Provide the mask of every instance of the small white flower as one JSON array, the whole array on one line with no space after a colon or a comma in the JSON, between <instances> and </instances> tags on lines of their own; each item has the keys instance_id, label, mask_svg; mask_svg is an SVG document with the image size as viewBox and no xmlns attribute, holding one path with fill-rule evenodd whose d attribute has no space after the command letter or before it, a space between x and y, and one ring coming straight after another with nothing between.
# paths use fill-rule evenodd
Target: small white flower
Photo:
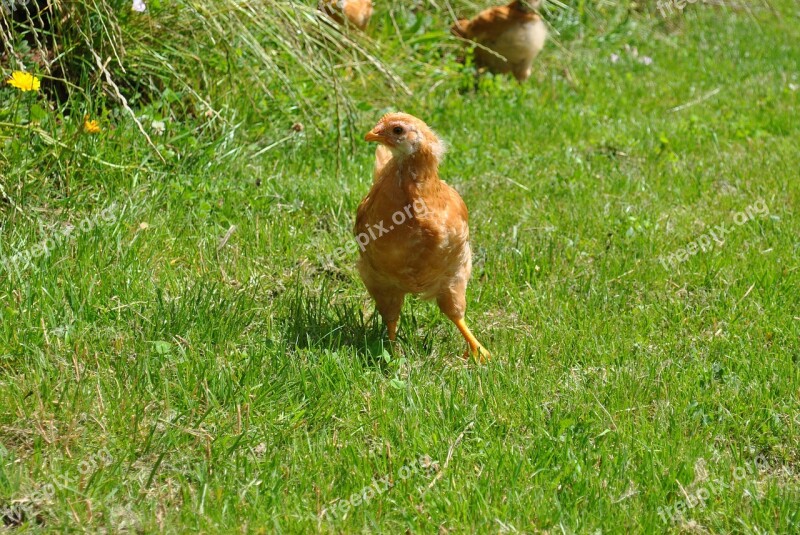
<instances>
[{"instance_id":1,"label":"small white flower","mask_svg":"<svg viewBox=\"0 0 800 535\"><path fill-rule=\"evenodd\" d=\"M612 53L610 56L610 61L613 63L615 63L619 61L620 57L618 54Z\"/></svg>"},{"instance_id":2,"label":"small white flower","mask_svg":"<svg viewBox=\"0 0 800 535\"><path fill-rule=\"evenodd\" d=\"M143 0L133 0L132 9L137 12L141 13L145 11L146 10L146 6Z\"/></svg>"},{"instance_id":3,"label":"small white flower","mask_svg":"<svg viewBox=\"0 0 800 535\"><path fill-rule=\"evenodd\" d=\"M647 56L642 56L639 61L643 64L648 66L652 64L653 63L653 59L651 57Z\"/></svg>"}]
</instances>

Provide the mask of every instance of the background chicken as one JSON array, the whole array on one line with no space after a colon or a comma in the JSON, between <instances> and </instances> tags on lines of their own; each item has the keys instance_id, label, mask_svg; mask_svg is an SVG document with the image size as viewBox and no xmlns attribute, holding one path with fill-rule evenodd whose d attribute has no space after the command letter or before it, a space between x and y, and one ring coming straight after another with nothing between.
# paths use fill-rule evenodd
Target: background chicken
<instances>
[{"instance_id":1,"label":"background chicken","mask_svg":"<svg viewBox=\"0 0 800 535\"><path fill-rule=\"evenodd\" d=\"M346 19L348 23L357 27L361 30L365 29L372 15L373 9L372 0L320 0L319 9L341 24L344 24Z\"/></svg>"},{"instance_id":2,"label":"background chicken","mask_svg":"<svg viewBox=\"0 0 800 535\"><path fill-rule=\"evenodd\" d=\"M478 67L484 67L495 73L511 73L520 82L527 80L531 73L532 62L543 48L547 34L546 26L536 11L534 3L523 0L516 0L505 6L495 7L485 10L471 20L460 19L450 28L453 34L463 38L470 39L491 50L475 47L475 62Z\"/></svg>"},{"instance_id":3,"label":"background chicken","mask_svg":"<svg viewBox=\"0 0 800 535\"><path fill-rule=\"evenodd\" d=\"M438 164L444 153L444 144L424 122L408 114L392 113L384 116L366 136L365 140L379 143L390 151L392 157L376 163L376 175L371 189L358 208L354 231L360 248L359 273L387 326L390 340L395 340L398 322L405 295L411 293L426 299L435 299L441 311L456 324L469 346L466 356L471 354L482 360L490 357L489 353L470 332L464 320L466 307L465 292L471 269L471 252L469 242L468 215L466 205L454 189L439 179ZM380 149L375 157L387 154Z\"/></svg>"}]
</instances>

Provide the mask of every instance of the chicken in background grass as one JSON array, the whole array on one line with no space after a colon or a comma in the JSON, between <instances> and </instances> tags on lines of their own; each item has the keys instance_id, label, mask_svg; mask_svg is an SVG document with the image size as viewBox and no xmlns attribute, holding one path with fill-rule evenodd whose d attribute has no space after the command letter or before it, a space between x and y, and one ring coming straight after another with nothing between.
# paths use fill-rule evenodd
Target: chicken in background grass
<instances>
[{"instance_id":1,"label":"chicken in background grass","mask_svg":"<svg viewBox=\"0 0 800 535\"><path fill-rule=\"evenodd\" d=\"M466 286L471 273L471 259L467 208L457 191L439 179L438 166L445 152L444 144L425 123L413 116L403 113L389 113L365 136L366 141L380 143L376 156L375 177L371 189L358 207L354 231L360 252L358 268L361 277L387 327L390 341L395 341L400 314L406 294L418 294L424 299L435 299L441 311L456 325L469 345L465 358L471 354L480 360L489 359L490 354L471 333L464 320L466 308Z\"/></svg>"},{"instance_id":2,"label":"chicken in background grass","mask_svg":"<svg viewBox=\"0 0 800 535\"><path fill-rule=\"evenodd\" d=\"M536 10L538 3L533 1L516 0L507 5L486 9L471 20L459 19L450 29L454 35L477 42L480 46L475 48L475 62L477 67L484 67L494 73L511 73L521 83L530 77L532 63L544 46L547 34L546 26Z\"/></svg>"},{"instance_id":3,"label":"chicken in background grass","mask_svg":"<svg viewBox=\"0 0 800 535\"><path fill-rule=\"evenodd\" d=\"M373 9L372 0L320 0L319 9L341 24L345 24L345 20L363 31L366 27L372 15Z\"/></svg>"}]
</instances>

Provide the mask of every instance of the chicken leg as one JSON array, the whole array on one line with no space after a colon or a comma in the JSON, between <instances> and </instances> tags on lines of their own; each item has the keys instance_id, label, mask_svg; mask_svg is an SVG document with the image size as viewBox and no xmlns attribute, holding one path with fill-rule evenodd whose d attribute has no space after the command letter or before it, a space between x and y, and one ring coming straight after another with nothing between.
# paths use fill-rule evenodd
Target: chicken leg
<instances>
[{"instance_id":1,"label":"chicken leg","mask_svg":"<svg viewBox=\"0 0 800 535\"><path fill-rule=\"evenodd\" d=\"M467 359L470 355L480 362L484 362L491 359L491 355L487 349L483 346L479 342L470 331L463 318L457 319L450 318L455 324L468 343L469 347L464 353L463 358Z\"/></svg>"},{"instance_id":2,"label":"chicken leg","mask_svg":"<svg viewBox=\"0 0 800 535\"><path fill-rule=\"evenodd\" d=\"M468 344L468 348L462 358L467 359L470 355L480 362L488 361L491 357L490 352L477 340L468 327L464 319L466 307L466 301L465 297L466 289L466 279L454 280L448 289L437 298L437 303L440 309L457 327Z\"/></svg>"},{"instance_id":3,"label":"chicken leg","mask_svg":"<svg viewBox=\"0 0 800 535\"><path fill-rule=\"evenodd\" d=\"M369 293L375 301L377 309L380 315L387 327L389 341L394 342L396 338L398 323L405 296L405 292L393 291L372 282L374 275L371 270L364 266L359 270Z\"/></svg>"}]
</instances>

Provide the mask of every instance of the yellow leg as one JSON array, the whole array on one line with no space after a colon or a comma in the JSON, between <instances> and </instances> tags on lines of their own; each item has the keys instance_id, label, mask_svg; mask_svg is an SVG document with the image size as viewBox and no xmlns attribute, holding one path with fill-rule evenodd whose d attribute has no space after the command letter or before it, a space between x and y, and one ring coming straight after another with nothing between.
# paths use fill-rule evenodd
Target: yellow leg
<instances>
[{"instance_id":1,"label":"yellow leg","mask_svg":"<svg viewBox=\"0 0 800 535\"><path fill-rule=\"evenodd\" d=\"M464 353L464 358L467 358L471 355L480 362L488 361L491 357L491 355L488 350L480 344L468 328L463 318L455 321L457 327L466 340L469 346L468 350Z\"/></svg>"}]
</instances>

